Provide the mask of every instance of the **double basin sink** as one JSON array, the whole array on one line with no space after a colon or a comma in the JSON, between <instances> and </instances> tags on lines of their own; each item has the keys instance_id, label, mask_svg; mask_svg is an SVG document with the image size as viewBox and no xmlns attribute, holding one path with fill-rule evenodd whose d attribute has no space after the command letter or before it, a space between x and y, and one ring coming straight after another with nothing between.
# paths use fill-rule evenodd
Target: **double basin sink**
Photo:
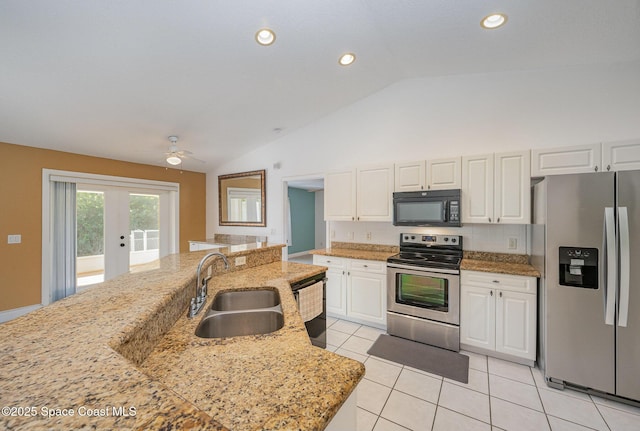
<instances>
[{"instance_id":1,"label":"double basin sink","mask_svg":"<svg viewBox=\"0 0 640 431\"><path fill-rule=\"evenodd\" d=\"M217 293L209 310L196 329L195 335L202 338L222 338L249 335L256 335L274 332L283 327L284 320L280 298L278 291L267 288L257 288L249 290L229 291Z\"/></svg>"}]
</instances>

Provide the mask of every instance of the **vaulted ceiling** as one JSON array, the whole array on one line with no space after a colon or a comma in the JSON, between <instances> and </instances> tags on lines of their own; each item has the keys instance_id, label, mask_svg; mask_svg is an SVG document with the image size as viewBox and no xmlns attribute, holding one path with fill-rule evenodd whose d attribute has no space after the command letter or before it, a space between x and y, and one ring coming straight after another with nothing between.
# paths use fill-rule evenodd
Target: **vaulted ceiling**
<instances>
[{"instance_id":1,"label":"vaulted ceiling","mask_svg":"<svg viewBox=\"0 0 640 431\"><path fill-rule=\"evenodd\" d=\"M73 0L1 0L0 5L0 141L163 166L170 135L179 136L178 146L207 163L185 160L183 168L204 172L397 82L409 78L547 68L640 60L640 0L454 0ZM483 16L500 11L509 17L505 26L487 31L479 25ZM256 44L254 34L265 26L276 31L276 43L267 47ZM356 53L356 62L348 67L338 65L338 57L345 52Z\"/></svg>"}]
</instances>

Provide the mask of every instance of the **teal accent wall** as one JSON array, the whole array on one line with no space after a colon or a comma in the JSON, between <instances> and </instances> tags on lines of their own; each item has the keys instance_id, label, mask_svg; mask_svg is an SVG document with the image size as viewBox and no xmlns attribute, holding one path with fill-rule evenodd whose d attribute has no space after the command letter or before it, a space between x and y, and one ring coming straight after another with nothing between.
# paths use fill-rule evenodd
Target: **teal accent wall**
<instances>
[{"instance_id":1,"label":"teal accent wall","mask_svg":"<svg viewBox=\"0 0 640 431\"><path fill-rule=\"evenodd\" d=\"M291 233L292 245L288 247L288 253L291 254L311 250L315 248L315 193L295 188L288 188L288 194L290 202L291 218Z\"/></svg>"}]
</instances>

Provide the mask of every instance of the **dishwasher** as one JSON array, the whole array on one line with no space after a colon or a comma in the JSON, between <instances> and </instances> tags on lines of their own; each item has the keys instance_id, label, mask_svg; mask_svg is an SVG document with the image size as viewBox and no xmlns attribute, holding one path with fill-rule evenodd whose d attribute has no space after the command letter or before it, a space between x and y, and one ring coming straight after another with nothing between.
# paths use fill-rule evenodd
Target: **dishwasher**
<instances>
[{"instance_id":1,"label":"dishwasher","mask_svg":"<svg viewBox=\"0 0 640 431\"><path fill-rule=\"evenodd\" d=\"M315 276L290 284L297 303L298 301L298 291L321 281L323 285L322 290L322 313L311 320L305 322L305 326L312 344L317 347L326 348L326 277L324 272Z\"/></svg>"}]
</instances>

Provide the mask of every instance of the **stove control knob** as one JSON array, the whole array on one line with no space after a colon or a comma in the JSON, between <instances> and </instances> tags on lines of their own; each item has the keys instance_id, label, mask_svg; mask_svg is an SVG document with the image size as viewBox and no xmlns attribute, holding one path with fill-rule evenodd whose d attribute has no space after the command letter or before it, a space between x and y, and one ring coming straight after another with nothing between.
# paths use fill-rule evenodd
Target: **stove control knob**
<instances>
[{"instance_id":1,"label":"stove control knob","mask_svg":"<svg viewBox=\"0 0 640 431\"><path fill-rule=\"evenodd\" d=\"M415 240L415 236L411 236L411 239L414 240Z\"/></svg>"},{"instance_id":2,"label":"stove control knob","mask_svg":"<svg viewBox=\"0 0 640 431\"><path fill-rule=\"evenodd\" d=\"M404 240L408 240L409 238L409 237L405 235L404 238Z\"/></svg>"},{"instance_id":3,"label":"stove control knob","mask_svg":"<svg viewBox=\"0 0 640 431\"><path fill-rule=\"evenodd\" d=\"M444 237L444 241L447 242L449 241L449 237Z\"/></svg>"},{"instance_id":4,"label":"stove control knob","mask_svg":"<svg viewBox=\"0 0 640 431\"><path fill-rule=\"evenodd\" d=\"M452 238L451 241L452 243L456 243L457 242L456 238Z\"/></svg>"}]
</instances>

